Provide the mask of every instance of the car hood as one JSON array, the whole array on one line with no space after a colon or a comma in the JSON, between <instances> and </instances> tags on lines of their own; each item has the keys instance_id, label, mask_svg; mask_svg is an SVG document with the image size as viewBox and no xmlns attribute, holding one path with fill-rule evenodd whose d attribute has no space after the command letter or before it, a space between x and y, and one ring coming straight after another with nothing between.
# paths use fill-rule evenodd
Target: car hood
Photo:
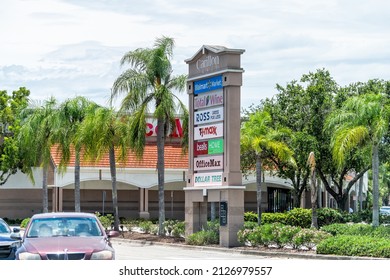
<instances>
[{"instance_id":1,"label":"car hood","mask_svg":"<svg viewBox=\"0 0 390 280\"><path fill-rule=\"evenodd\" d=\"M9 237L9 234L6 235L0 234L0 243L6 243L15 242L17 241Z\"/></svg>"},{"instance_id":2,"label":"car hood","mask_svg":"<svg viewBox=\"0 0 390 280\"><path fill-rule=\"evenodd\" d=\"M103 250L107 247L107 243L103 237L49 237L47 238L29 238L25 240L23 245L28 252L33 253L55 253L62 252L65 250L70 253L71 252L79 252L90 253Z\"/></svg>"}]
</instances>

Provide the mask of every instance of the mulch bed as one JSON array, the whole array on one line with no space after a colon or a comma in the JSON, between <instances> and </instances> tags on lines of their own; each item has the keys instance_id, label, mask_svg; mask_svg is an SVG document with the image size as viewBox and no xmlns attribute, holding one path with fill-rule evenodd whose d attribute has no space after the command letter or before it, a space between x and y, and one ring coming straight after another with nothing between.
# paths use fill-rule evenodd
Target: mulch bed
<instances>
[{"instance_id":1,"label":"mulch bed","mask_svg":"<svg viewBox=\"0 0 390 280\"><path fill-rule=\"evenodd\" d=\"M128 231L130 232L122 232L120 237L125 239L142 241L163 243L174 244L172 243L185 245L185 238L178 238L167 236L159 236L154 234L150 234ZM271 252L282 252L287 253L306 254L304 255L311 254L316 254L315 251L309 250L311 251L305 250L300 250L285 248L268 248L263 246L257 247L241 246L243 247L234 247L235 249L242 250L254 251ZM221 247L215 243L214 245L206 245L209 247Z\"/></svg>"}]
</instances>

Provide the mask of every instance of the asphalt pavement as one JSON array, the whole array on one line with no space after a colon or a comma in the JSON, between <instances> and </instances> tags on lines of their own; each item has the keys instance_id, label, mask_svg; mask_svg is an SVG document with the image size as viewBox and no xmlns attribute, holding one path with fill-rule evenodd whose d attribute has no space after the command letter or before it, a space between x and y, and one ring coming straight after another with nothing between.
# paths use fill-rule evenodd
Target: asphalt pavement
<instances>
[{"instance_id":1,"label":"asphalt pavement","mask_svg":"<svg viewBox=\"0 0 390 280\"><path fill-rule=\"evenodd\" d=\"M200 246L195 246L179 244L170 244L117 238L113 238L111 241L116 251L116 260L149 260L153 259L164 260L189 260L194 259L205 260L252 259L307 259L330 260L365 260L376 259L374 258L355 257L328 255L319 255L311 253L293 253L277 251L245 250L237 248L232 248Z\"/></svg>"}]
</instances>

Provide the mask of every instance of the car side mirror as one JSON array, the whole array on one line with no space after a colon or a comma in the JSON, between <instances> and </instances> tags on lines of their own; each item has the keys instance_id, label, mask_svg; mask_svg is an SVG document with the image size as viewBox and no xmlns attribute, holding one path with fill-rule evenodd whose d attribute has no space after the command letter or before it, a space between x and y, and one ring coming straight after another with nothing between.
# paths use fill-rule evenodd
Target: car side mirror
<instances>
[{"instance_id":1,"label":"car side mirror","mask_svg":"<svg viewBox=\"0 0 390 280\"><path fill-rule=\"evenodd\" d=\"M120 233L117 231L111 230L107 232L107 235L109 238L116 237L120 236Z\"/></svg>"},{"instance_id":2,"label":"car side mirror","mask_svg":"<svg viewBox=\"0 0 390 280\"><path fill-rule=\"evenodd\" d=\"M13 232L10 236L11 239L17 240L21 240L22 239L20 233L18 232Z\"/></svg>"},{"instance_id":3,"label":"car side mirror","mask_svg":"<svg viewBox=\"0 0 390 280\"><path fill-rule=\"evenodd\" d=\"M18 228L13 228L13 233L19 233L20 231L20 229Z\"/></svg>"}]
</instances>

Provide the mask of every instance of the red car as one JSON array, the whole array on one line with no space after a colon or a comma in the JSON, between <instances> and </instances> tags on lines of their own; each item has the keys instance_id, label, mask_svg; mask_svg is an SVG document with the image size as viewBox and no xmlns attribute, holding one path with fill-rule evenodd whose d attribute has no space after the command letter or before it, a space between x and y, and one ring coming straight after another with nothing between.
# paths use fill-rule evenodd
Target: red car
<instances>
[{"instance_id":1,"label":"red car","mask_svg":"<svg viewBox=\"0 0 390 280\"><path fill-rule=\"evenodd\" d=\"M16 259L21 260L111 260L115 259L115 252L110 242L109 238L119 236L119 232L113 231L106 232L96 215L88 213L44 213L34 215L28 224L20 247L16 252Z\"/></svg>"}]
</instances>

